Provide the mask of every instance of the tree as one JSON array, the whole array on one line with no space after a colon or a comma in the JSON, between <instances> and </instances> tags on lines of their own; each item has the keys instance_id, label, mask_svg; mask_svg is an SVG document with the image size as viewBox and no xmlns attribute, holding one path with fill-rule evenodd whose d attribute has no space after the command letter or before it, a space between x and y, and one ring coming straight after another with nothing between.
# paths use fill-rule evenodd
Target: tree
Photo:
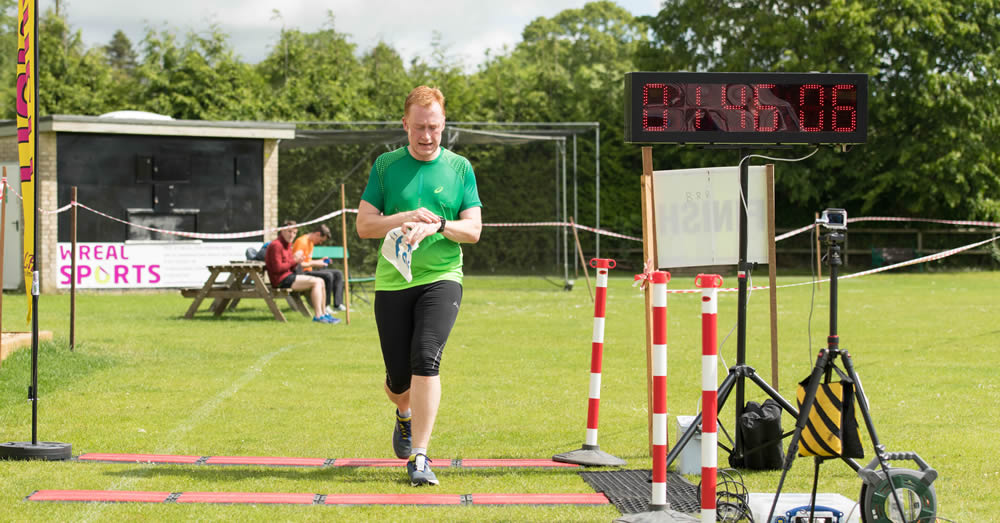
<instances>
[{"instance_id":1,"label":"tree","mask_svg":"<svg viewBox=\"0 0 1000 523\"><path fill-rule=\"evenodd\" d=\"M395 120L401 118L403 101L413 86L399 54L390 46L381 41L362 57L361 64L366 72L365 96L373 106L375 120Z\"/></svg>"},{"instance_id":2,"label":"tree","mask_svg":"<svg viewBox=\"0 0 1000 523\"><path fill-rule=\"evenodd\" d=\"M305 33L299 30L283 28L278 42L270 54L254 69L272 91L271 97L277 102L272 107L279 109L281 114L271 114L275 118L285 120L351 120L365 117L373 112L369 101L362 94L365 78L364 70L354 54L355 46L347 41L347 35L335 31L333 14L328 12L326 26L313 33Z\"/></svg>"},{"instance_id":3,"label":"tree","mask_svg":"<svg viewBox=\"0 0 1000 523\"><path fill-rule=\"evenodd\" d=\"M531 22L522 33L523 40L513 50L490 57L471 81L479 101L478 113L481 120L549 122L600 122L602 226L621 231L641 231L640 201L637 182L641 170L638 149L622 143L623 78L626 72L635 70L634 56L649 31L645 24L611 1L588 2L582 8L565 10L550 18L540 17ZM491 211L499 215L518 216L522 219L551 219L557 187L551 176L553 145L534 145L494 151L491 157L479 151L469 151L479 172L488 173L479 181L483 198L504 200L504 208ZM503 238L514 251L545 256L552 252L551 236L539 237L532 233ZM580 215L575 217L578 223L595 223L595 188L591 182L579 185ZM593 143L588 135L580 144L579 153L583 158L594 157ZM490 239L484 238L477 247L477 261L491 245ZM602 248L627 247L623 242L602 240ZM584 235L580 238L586 250L590 248L594 236ZM584 179L593 180L589 167L581 166ZM503 260L503 244L495 252L494 259Z\"/></svg>"},{"instance_id":4,"label":"tree","mask_svg":"<svg viewBox=\"0 0 1000 523\"><path fill-rule=\"evenodd\" d=\"M178 45L176 37L168 31L148 29L143 41L143 56L135 71L136 86L129 101L129 108L151 111L183 119L226 120L249 120L264 119L269 115L265 101L266 86L251 66L244 64L237 59L227 41L227 36L214 24L205 36L190 32L182 45Z\"/></svg>"},{"instance_id":5,"label":"tree","mask_svg":"<svg viewBox=\"0 0 1000 523\"><path fill-rule=\"evenodd\" d=\"M104 51L107 57L108 63L112 68L118 72L128 75L135 69L137 62L137 55L133 48L132 43L124 32L120 29L115 31L109 44L104 47Z\"/></svg>"},{"instance_id":6,"label":"tree","mask_svg":"<svg viewBox=\"0 0 1000 523\"><path fill-rule=\"evenodd\" d=\"M38 114L70 114L97 115L117 108L119 102L110 69L101 49L85 49L80 32L71 30L69 25L63 17L50 9L39 20L37 40L39 53L38 73Z\"/></svg>"},{"instance_id":7,"label":"tree","mask_svg":"<svg viewBox=\"0 0 1000 523\"><path fill-rule=\"evenodd\" d=\"M869 143L846 155L821 154L807 164L781 165L777 182L778 199L801 209L817 209L831 205L847 207L851 212L993 219L1000 218L1000 175L995 167L1000 159L1000 145L988 138L998 131L1000 109L997 46L1000 41L1000 16L996 2L921 0L749 0L736 3L719 0L668 0L650 23L656 35L652 45L640 51L640 64L648 70L861 72L870 75Z\"/></svg>"}]
</instances>

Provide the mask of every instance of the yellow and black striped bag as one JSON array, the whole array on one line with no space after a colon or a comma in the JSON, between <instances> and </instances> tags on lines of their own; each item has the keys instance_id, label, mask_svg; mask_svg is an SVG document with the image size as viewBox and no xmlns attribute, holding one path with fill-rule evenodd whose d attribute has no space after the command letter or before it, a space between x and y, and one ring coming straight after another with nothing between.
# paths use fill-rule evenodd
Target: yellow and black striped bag
<instances>
[{"instance_id":1,"label":"yellow and black striped bag","mask_svg":"<svg viewBox=\"0 0 1000 523\"><path fill-rule=\"evenodd\" d=\"M798 456L837 457L862 458L864 454L860 439L860 434L855 415L855 398L853 381L842 375L844 380L820 384L807 423L801 434L798 452ZM799 384L797 391L797 402L800 411L810 379L808 377Z\"/></svg>"}]
</instances>

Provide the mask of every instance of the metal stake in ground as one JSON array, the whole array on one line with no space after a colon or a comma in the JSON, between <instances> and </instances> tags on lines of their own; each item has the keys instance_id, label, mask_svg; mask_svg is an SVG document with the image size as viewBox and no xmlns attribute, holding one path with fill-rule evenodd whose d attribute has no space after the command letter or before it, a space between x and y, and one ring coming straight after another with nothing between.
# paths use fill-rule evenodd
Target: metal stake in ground
<instances>
[{"instance_id":1,"label":"metal stake in ground","mask_svg":"<svg viewBox=\"0 0 1000 523\"><path fill-rule=\"evenodd\" d=\"M38 400L38 387L37 383L38 369L38 309L39 287L39 272L35 269L32 280L32 335L31 382L28 392L28 398L32 405L32 440L28 442L9 442L0 444L0 459L17 460L27 460L31 459L44 460L65 460L71 458L71 445L67 443L49 442L39 442L37 436Z\"/></svg>"},{"instance_id":2,"label":"metal stake in ground","mask_svg":"<svg viewBox=\"0 0 1000 523\"><path fill-rule=\"evenodd\" d=\"M596 258L591 260L590 265L597 269L596 294L594 313L591 368L586 436L584 445L580 449L552 456L554 461L590 466L625 466L625 461L600 450L598 443L598 424L601 382L601 372L605 319L608 273L616 264L614 260Z\"/></svg>"},{"instance_id":3,"label":"metal stake in ground","mask_svg":"<svg viewBox=\"0 0 1000 523\"><path fill-rule=\"evenodd\" d=\"M699 274L695 280L695 286L702 289L702 424L701 457L702 476L701 485L701 511L703 523L712 523L716 521L717 453L717 386L717 312L718 308L717 293L723 282L722 276L714 274Z\"/></svg>"},{"instance_id":4,"label":"metal stake in ground","mask_svg":"<svg viewBox=\"0 0 1000 523\"><path fill-rule=\"evenodd\" d=\"M653 329L652 352L653 387L653 456L651 494L651 499L647 512L627 515L614 521L620 522L693 522L698 520L692 516L672 510L667 500L667 465L666 461L668 436L667 423L667 284L671 275L667 272L655 271L650 274L650 281L652 285L652 309Z\"/></svg>"}]
</instances>

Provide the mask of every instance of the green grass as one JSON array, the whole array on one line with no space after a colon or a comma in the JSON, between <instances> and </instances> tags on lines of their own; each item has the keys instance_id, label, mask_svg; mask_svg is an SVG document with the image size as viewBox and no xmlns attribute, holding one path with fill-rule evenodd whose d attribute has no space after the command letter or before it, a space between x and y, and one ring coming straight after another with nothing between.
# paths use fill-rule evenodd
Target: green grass
<instances>
[{"instance_id":1,"label":"green grass","mask_svg":"<svg viewBox=\"0 0 1000 523\"><path fill-rule=\"evenodd\" d=\"M69 296L42 296L38 321L56 337L40 349L39 439L72 443L74 455L91 452L320 457L390 457L391 408L381 390L384 374L371 308L357 303L350 327L319 325L288 312L289 323L275 323L262 303L247 303L219 320L202 311L193 321L181 318L191 300L172 294L77 296L76 352L68 352ZM915 450L937 470L938 514L956 521L985 521L1000 513L1000 503L994 493L1000 442L994 435L1000 401L996 368L1000 363L998 273L876 275L841 281L839 315L840 346L850 351L869 398L879 438L892 451ZM580 447L584 439L593 307L582 281L569 294L540 278L468 277L460 318L445 350L442 371L444 395L431 447L432 458L544 458ZM413 493L401 470L92 464L73 462L0 462L0 520L297 520L608 521L619 515L615 507L364 507L39 503L23 501L35 489L89 489L346 493ZM628 468L649 468L643 299L627 278L614 277L609 286L599 441L601 449L628 460ZM779 290L780 393L792 399L796 383L808 375L828 332L828 284L813 296L810 285ZM697 294L672 294L669 299L669 439L677 440L674 416L696 414L700 398L700 306ZM439 470L438 494L592 492L577 474L568 470ZM0 372L0 441L29 441L31 415L27 395L31 350L20 350L4 362ZM747 359L768 381L771 375L767 291L756 291L750 296ZM861 480L844 464L830 461L821 468L819 490L857 498ZM5 330L26 330L23 295L6 294L3 301ZM809 492L813 461L798 459L791 470L783 492ZM774 492L779 472L743 471L750 492ZM720 295L720 341L735 323L735 292ZM735 363L735 334L720 350L727 364ZM693 278L676 276L670 289L692 288ZM731 429L734 398L719 417ZM764 396L751 384L747 398L762 402ZM811 299L813 304L811 344L807 333ZM795 422L785 414L782 427L789 430ZM779 279L779 284L804 281L796 277Z\"/></svg>"}]
</instances>

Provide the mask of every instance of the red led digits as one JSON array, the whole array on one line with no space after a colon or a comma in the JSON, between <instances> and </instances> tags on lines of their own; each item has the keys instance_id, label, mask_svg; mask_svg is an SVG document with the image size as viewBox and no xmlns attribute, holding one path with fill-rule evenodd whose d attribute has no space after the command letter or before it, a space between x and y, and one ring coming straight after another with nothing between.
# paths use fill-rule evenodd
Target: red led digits
<instances>
[{"instance_id":1,"label":"red led digits","mask_svg":"<svg viewBox=\"0 0 1000 523\"><path fill-rule=\"evenodd\" d=\"M853 132L857 127L857 86L840 84L833 87L832 101L834 105L832 112L832 117L833 131L838 132ZM839 125L845 120L849 121L849 125L843 126ZM841 115L846 112L848 115Z\"/></svg>"},{"instance_id":2,"label":"red led digits","mask_svg":"<svg viewBox=\"0 0 1000 523\"><path fill-rule=\"evenodd\" d=\"M767 132L776 131L778 127L778 112L776 106L772 105L764 105L760 103L760 89L775 89L775 84L761 84L753 86L754 98L754 103L755 109L753 113L754 119L754 128L756 131ZM760 121L761 113L766 113L769 110L772 117L772 121L770 125L762 125Z\"/></svg>"},{"instance_id":3,"label":"red led digits","mask_svg":"<svg viewBox=\"0 0 1000 523\"><path fill-rule=\"evenodd\" d=\"M704 111L700 109L697 109L695 115L695 129L697 130L701 129L702 125L702 119L704 116ZM702 86L697 86L695 90L696 95L695 96L696 106L702 106Z\"/></svg>"},{"instance_id":4,"label":"red led digits","mask_svg":"<svg viewBox=\"0 0 1000 523\"><path fill-rule=\"evenodd\" d=\"M867 137L868 80L866 75L851 73L703 73L673 72L635 72L626 74L625 139L627 143L664 143L687 144L713 143L748 144L864 144Z\"/></svg>"},{"instance_id":5,"label":"red led digits","mask_svg":"<svg viewBox=\"0 0 1000 523\"><path fill-rule=\"evenodd\" d=\"M746 86L738 86L740 100L738 105L733 105L729 103L727 92L729 86L723 84L721 93L721 97L723 109L730 110L735 110L740 112L740 129L746 129L747 96L747 91Z\"/></svg>"},{"instance_id":6,"label":"red led digits","mask_svg":"<svg viewBox=\"0 0 1000 523\"><path fill-rule=\"evenodd\" d=\"M824 94L824 90L821 85L811 84L806 84L799 87L799 124L802 131L811 132L818 132L823 130Z\"/></svg>"},{"instance_id":7,"label":"red led digits","mask_svg":"<svg viewBox=\"0 0 1000 523\"><path fill-rule=\"evenodd\" d=\"M643 99L642 122L643 130L648 131L663 131L667 130L668 125L667 107L668 99L668 88L666 84L660 83L648 83L643 88ZM650 114L650 107L654 108L652 114Z\"/></svg>"}]
</instances>

